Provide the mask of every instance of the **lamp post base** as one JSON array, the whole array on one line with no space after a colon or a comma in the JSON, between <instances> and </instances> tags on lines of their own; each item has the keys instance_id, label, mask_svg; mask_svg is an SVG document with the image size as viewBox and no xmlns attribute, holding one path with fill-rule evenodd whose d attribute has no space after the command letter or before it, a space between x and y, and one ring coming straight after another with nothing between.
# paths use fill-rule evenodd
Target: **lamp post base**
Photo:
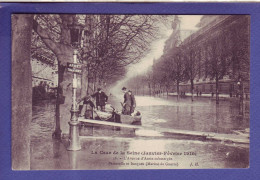
<instances>
[{"instance_id":1,"label":"lamp post base","mask_svg":"<svg viewBox=\"0 0 260 180\"><path fill-rule=\"evenodd\" d=\"M81 147L79 137L79 122L77 121L71 121L67 123L70 125L69 140L69 145L67 149L67 150L72 151L76 151L81 149Z\"/></svg>"},{"instance_id":2,"label":"lamp post base","mask_svg":"<svg viewBox=\"0 0 260 180\"><path fill-rule=\"evenodd\" d=\"M52 135L53 138L56 139L60 140L61 139L61 135L62 131L59 129L55 129L55 130Z\"/></svg>"}]
</instances>

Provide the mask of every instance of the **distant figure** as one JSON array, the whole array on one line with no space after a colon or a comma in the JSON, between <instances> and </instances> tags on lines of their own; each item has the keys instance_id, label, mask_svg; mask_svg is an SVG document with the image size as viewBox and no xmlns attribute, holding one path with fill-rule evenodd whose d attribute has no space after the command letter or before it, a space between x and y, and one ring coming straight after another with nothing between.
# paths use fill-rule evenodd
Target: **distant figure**
<instances>
[{"instance_id":1,"label":"distant figure","mask_svg":"<svg viewBox=\"0 0 260 180\"><path fill-rule=\"evenodd\" d=\"M92 95L91 96L96 98L96 105L97 109L99 109L104 112L105 111L105 107L107 100L108 102L108 96L100 89L102 88L98 88L96 93L95 93Z\"/></svg>"},{"instance_id":2,"label":"distant figure","mask_svg":"<svg viewBox=\"0 0 260 180\"><path fill-rule=\"evenodd\" d=\"M122 113L126 115L130 115L131 113L131 106L132 102L131 101L131 97L129 93L125 87L123 87L122 90L124 94L124 101L122 105L123 107L123 111Z\"/></svg>"},{"instance_id":3,"label":"distant figure","mask_svg":"<svg viewBox=\"0 0 260 180\"><path fill-rule=\"evenodd\" d=\"M230 92L230 97L232 97L232 92Z\"/></svg>"},{"instance_id":4,"label":"distant figure","mask_svg":"<svg viewBox=\"0 0 260 180\"><path fill-rule=\"evenodd\" d=\"M84 97L79 100L78 99L78 103L79 103L84 100L82 109L81 110L80 116L83 117L84 115L86 119L93 119L93 110L95 107L94 103L91 101L91 97L88 95Z\"/></svg>"},{"instance_id":5,"label":"distant figure","mask_svg":"<svg viewBox=\"0 0 260 180\"><path fill-rule=\"evenodd\" d=\"M200 96L202 96L202 92L200 90Z\"/></svg>"},{"instance_id":6,"label":"distant figure","mask_svg":"<svg viewBox=\"0 0 260 180\"><path fill-rule=\"evenodd\" d=\"M214 96L214 92L211 93L213 99Z\"/></svg>"},{"instance_id":7,"label":"distant figure","mask_svg":"<svg viewBox=\"0 0 260 180\"><path fill-rule=\"evenodd\" d=\"M131 103L130 112L131 114L135 111L136 103L135 97L133 93L131 93L133 92L129 90L129 94L131 99Z\"/></svg>"}]
</instances>

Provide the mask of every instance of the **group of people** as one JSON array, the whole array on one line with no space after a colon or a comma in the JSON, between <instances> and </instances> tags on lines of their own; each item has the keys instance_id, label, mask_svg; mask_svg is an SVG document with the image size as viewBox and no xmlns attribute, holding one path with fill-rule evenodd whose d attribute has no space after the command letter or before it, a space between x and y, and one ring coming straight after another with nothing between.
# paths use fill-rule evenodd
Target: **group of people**
<instances>
[{"instance_id":1,"label":"group of people","mask_svg":"<svg viewBox=\"0 0 260 180\"><path fill-rule=\"evenodd\" d=\"M96 100L96 108L104 112L105 110L105 106L108 100L108 96L103 92L101 88L98 88L96 93L95 93L92 95L88 95L78 100L78 104L79 103L83 101L83 106L81 110L80 116L85 116L86 118L93 119L93 109L95 109L95 106L91 99L91 98L95 98Z\"/></svg>"},{"instance_id":2,"label":"group of people","mask_svg":"<svg viewBox=\"0 0 260 180\"><path fill-rule=\"evenodd\" d=\"M77 103L79 103L83 101L83 106L81 110L80 115L81 117L85 116L86 118L93 119L93 110L96 108L99 110L104 112L105 110L105 105L106 105L108 100L108 96L103 92L101 88L98 88L96 93L92 94L93 95L88 95L78 100ZM122 114L126 115L130 115L135 111L136 103L135 98L133 94L130 90L127 90L127 88L123 87L122 90L124 94L124 99L123 103L121 103L123 108L122 113ZM92 100L92 98L95 98L96 102L96 107L95 105Z\"/></svg>"}]
</instances>

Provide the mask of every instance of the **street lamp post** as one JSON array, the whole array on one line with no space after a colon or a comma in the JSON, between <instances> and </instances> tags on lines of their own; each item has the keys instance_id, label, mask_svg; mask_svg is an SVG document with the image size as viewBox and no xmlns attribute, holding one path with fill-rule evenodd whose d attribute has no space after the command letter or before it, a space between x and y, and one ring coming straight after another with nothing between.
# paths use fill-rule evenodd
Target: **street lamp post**
<instances>
[{"instance_id":1,"label":"street lamp post","mask_svg":"<svg viewBox=\"0 0 260 180\"><path fill-rule=\"evenodd\" d=\"M72 94L72 100L71 115L71 119L68 123L70 127L69 132L69 137L70 135L68 150L76 151L81 149L79 138L79 129L78 112L79 112L78 107L76 101L77 82L77 77L76 73L73 73ZM77 63L77 50L74 50L73 55L73 59L74 59L73 63Z\"/></svg>"},{"instance_id":2,"label":"street lamp post","mask_svg":"<svg viewBox=\"0 0 260 180\"><path fill-rule=\"evenodd\" d=\"M79 137L79 128L78 113L79 111L78 106L76 101L77 81L77 76L76 72L73 71L73 75L72 92L72 106L70 111L71 113L71 119L68 123L70 127L69 130L69 145L67 149L67 150L74 151L80 150L81 148ZM73 64L78 65L77 54L77 47L78 47L80 43L81 35L82 30L80 26L74 26L70 29L71 37L71 43L74 48L73 55Z\"/></svg>"}]
</instances>

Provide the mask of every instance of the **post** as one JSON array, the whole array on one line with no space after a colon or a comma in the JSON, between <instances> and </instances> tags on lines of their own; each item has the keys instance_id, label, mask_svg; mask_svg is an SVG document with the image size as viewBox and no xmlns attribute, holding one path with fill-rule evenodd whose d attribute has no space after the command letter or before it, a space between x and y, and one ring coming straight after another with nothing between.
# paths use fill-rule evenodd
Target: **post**
<instances>
[{"instance_id":1,"label":"post","mask_svg":"<svg viewBox=\"0 0 260 180\"><path fill-rule=\"evenodd\" d=\"M58 81L57 90L56 94L57 94L56 100L55 115L56 116L55 121L56 122L55 126L55 130L53 134L53 138L57 139L61 139L61 134L62 132L60 128L60 96L62 95L62 91L60 86L61 78L61 72L60 63L58 60Z\"/></svg>"},{"instance_id":2,"label":"post","mask_svg":"<svg viewBox=\"0 0 260 180\"><path fill-rule=\"evenodd\" d=\"M81 149L79 137L79 129L78 112L79 112L76 101L77 80L77 76L75 72L73 74L73 79L72 100L73 102L72 107L70 113L71 111L71 119L68 123L70 127L69 132L69 145L67 149L68 150L72 151L76 151ZM77 50L74 50L73 55L73 62L76 63L77 63Z\"/></svg>"}]
</instances>

